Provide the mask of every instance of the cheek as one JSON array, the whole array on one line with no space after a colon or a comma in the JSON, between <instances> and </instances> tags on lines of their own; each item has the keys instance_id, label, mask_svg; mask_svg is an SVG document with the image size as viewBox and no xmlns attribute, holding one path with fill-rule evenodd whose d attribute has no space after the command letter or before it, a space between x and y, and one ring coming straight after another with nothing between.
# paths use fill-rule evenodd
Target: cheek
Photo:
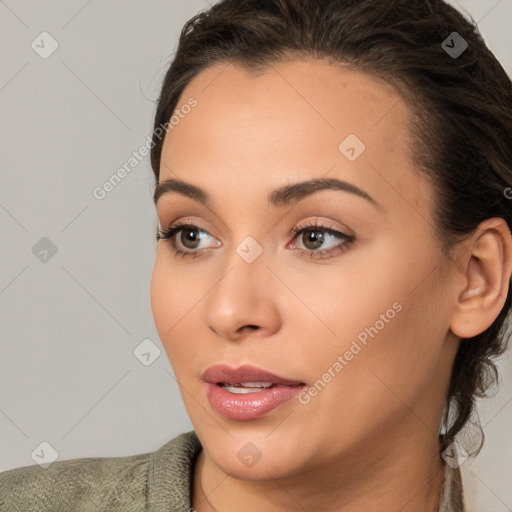
<instances>
[{"instance_id":1,"label":"cheek","mask_svg":"<svg viewBox=\"0 0 512 512\"><path fill-rule=\"evenodd\" d=\"M188 316L192 313L194 303L197 302L191 280L184 277L185 272L179 272L176 265L172 264L172 258L166 252L167 248L161 244L158 249L151 279L150 294L152 311L155 325L162 343L168 355L175 351L171 350L172 340L176 339L176 333L182 325L187 323Z\"/></svg>"},{"instance_id":2,"label":"cheek","mask_svg":"<svg viewBox=\"0 0 512 512\"><path fill-rule=\"evenodd\" d=\"M345 258L342 265L318 271L315 280L298 275L294 278L296 294L302 297L317 319L312 317L305 308L289 310L289 318L293 318L301 344L299 349L301 361L306 361L310 382L329 380L333 399L338 401L340 391L364 402L374 401L377 407L382 394L391 395L385 384L395 390L410 390L410 399L430 379L444 340L444 322L435 304L442 302L442 291L438 286L440 272L432 271L436 257L431 248L425 246L415 251L396 250L399 245L384 242L370 251L362 251ZM305 315L311 316L311 321L305 321ZM336 378L329 378L329 373L336 374Z\"/></svg>"},{"instance_id":3,"label":"cheek","mask_svg":"<svg viewBox=\"0 0 512 512\"><path fill-rule=\"evenodd\" d=\"M323 338L329 338L339 349L343 348L344 344L376 323L379 330L391 320L397 316L397 310L410 292L415 278L411 274L418 266L414 258L402 251L398 251L385 240L380 243L372 243L371 247L362 247L341 257L336 265L306 268L302 265L292 271L283 269L287 274L287 282L292 282L294 293L302 300L303 304L294 301L293 308L289 309L290 318L299 323L301 329L316 328ZM382 321L381 315L386 316Z\"/></svg>"}]
</instances>

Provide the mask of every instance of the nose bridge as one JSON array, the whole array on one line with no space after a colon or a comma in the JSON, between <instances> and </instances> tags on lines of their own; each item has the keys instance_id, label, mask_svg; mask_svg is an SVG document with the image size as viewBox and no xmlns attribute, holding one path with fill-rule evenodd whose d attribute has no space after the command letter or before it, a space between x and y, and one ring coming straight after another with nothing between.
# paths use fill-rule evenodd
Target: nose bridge
<instances>
[{"instance_id":1,"label":"nose bridge","mask_svg":"<svg viewBox=\"0 0 512 512\"><path fill-rule=\"evenodd\" d=\"M234 337L237 332L246 325L257 326L264 330L272 330L277 328L278 318L278 309L275 296L272 296L271 289L268 283L271 273L267 267L268 261L262 245L253 236L246 236L242 241L233 246L232 253L225 259L221 276L205 299L205 321L210 328L218 334L227 338Z\"/></svg>"},{"instance_id":2,"label":"nose bridge","mask_svg":"<svg viewBox=\"0 0 512 512\"><path fill-rule=\"evenodd\" d=\"M214 288L211 295L219 299L227 301L237 301L241 307L245 301L253 303L264 298L259 296L262 292L261 285L266 279L265 274L270 273L266 267L267 259L263 253L263 247L256 239L251 236L246 236L239 244L234 244L230 255L225 259L223 277Z\"/></svg>"}]
</instances>

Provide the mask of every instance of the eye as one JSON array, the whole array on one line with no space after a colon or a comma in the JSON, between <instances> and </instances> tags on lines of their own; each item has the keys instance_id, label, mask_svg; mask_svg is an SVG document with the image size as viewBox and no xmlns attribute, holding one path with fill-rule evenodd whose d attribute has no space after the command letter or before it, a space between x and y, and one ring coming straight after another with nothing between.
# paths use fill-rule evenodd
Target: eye
<instances>
[{"instance_id":1,"label":"eye","mask_svg":"<svg viewBox=\"0 0 512 512\"><path fill-rule=\"evenodd\" d=\"M299 249L302 255L312 258L326 258L345 250L355 241L355 237L346 234L340 231L324 225L320 222L314 222L304 225L295 227L292 231L299 242Z\"/></svg>"},{"instance_id":2,"label":"eye","mask_svg":"<svg viewBox=\"0 0 512 512\"><path fill-rule=\"evenodd\" d=\"M176 254L180 254L184 257L187 256L195 257L209 247L203 245L208 243L208 238L213 238L209 233L198 226L194 224L185 222L177 222L164 231L159 230L157 234L157 242L160 240L169 240L172 249ZM212 247L217 247L222 244L216 240Z\"/></svg>"},{"instance_id":3,"label":"eye","mask_svg":"<svg viewBox=\"0 0 512 512\"><path fill-rule=\"evenodd\" d=\"M355 241L355 237L344 233L336 229L324 225L320 222L310 222L309 224L296 226L291 231L299 242L299 248L292 245L292 249L298 249L301 254L307 257L319 259L327 258L345 250ZM219 247L221 242L212 237L207 231L192 223L184 221L179 221L163 231L157 231L157 242L161 240L168 240L174 253L183 256L196 257L214 247ZM213 244L207 242L211 237Z\"/></svg>"}]
</instances>

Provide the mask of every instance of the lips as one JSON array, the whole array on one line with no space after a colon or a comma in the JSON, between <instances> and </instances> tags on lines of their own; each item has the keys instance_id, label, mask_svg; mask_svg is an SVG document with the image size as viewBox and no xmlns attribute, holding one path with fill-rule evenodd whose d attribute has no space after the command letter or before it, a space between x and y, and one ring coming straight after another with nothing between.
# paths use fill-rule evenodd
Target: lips
<instances>
[{"instance_id":1,"label":"lips","mask_svg":"<svg viewBox=\"0 0 512 512\"><path fill-rule=\"evenodd\" d=\"M226 365L215 365L210 367L203 373L202 377L205 382L216 384L225 384L234 385L251 382L262 382L288 386L303 385L306 384L299 380L291 379L277 375L266 370L249 365L243 365L237 368L232 368Z\"/></svg>"},{"instance_id":2,"label":"lips","mask_svg":"<svg viewBox=\"0 0 512 512\"><path fill-rule=\"evenodd\" d=\"M299 394L305 383L301 381L280 376L266 370L248 365L244 365L237 368L231 368L226 365L216 365L207 369L203 375L205 393L213 410L230 420L245 421L258 419L290 401Z\"/></svg>"}]
</instances>

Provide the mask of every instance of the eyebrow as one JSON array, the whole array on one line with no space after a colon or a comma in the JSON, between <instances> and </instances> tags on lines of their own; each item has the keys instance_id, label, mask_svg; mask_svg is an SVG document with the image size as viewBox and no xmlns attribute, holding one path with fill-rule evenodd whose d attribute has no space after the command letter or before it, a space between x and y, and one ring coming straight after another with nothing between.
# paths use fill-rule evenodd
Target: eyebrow
<instances>
[{"instance_id":1,"label":"eyebrow","mask_svg":"<svg viewBox=\"0 0 512 512\"><path fill-rule=\"evenodd\" d=\"M377 201L370 196L367 192L352 184L345 181L334 178L316 178L283 186L271 192L267 199L269 205L276 207L289 205L291 203L297 202L319 191L326 190L340 190L361 197L376 206L378 205ZM202 189L192 184L176 178L169 178L157 183L153 197L155 206L160 197L171 192L187 197L211 207L212 202L210 196Z\"/></svg>"}]
</instances>

